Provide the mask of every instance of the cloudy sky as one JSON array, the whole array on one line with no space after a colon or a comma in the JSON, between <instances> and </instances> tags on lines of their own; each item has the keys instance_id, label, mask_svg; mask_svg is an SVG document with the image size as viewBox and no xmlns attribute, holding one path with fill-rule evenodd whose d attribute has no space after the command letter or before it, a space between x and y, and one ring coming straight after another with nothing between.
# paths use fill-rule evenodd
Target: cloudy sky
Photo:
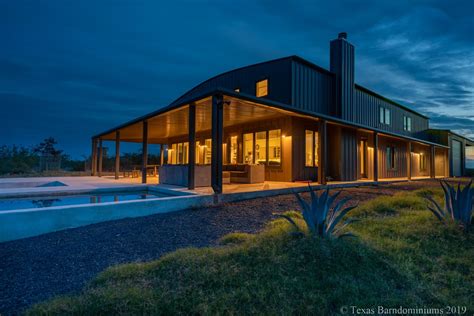
<instances>
[{"instance_id":1,"label":"cloudy sky","mask_svg":"<svg viewBox=\"0 0 474 316\"><path fill-rule=\"evenodd\" d=\"M188 89L211 76L233 68L270 59L296 54L326 68L329 62L329 41L342 31L348 32L348 39L356 46L356 82L430 116L432 127L451 129L474 138L474 1L295 1L193 1L83 0L79 1L59 0L0 0L0 37L2 41L0 52L0 144L33 145L49 135L57 138L62 148L75 157L90 154L90 136L103 130L166 105Z\"/></svg>"}]
</instances>

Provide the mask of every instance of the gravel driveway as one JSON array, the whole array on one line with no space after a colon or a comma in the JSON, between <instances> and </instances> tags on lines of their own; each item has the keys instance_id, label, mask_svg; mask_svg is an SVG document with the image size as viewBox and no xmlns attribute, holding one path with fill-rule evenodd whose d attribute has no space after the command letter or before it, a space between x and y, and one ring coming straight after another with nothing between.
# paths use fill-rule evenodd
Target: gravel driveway
<instances>
[{"instance_id":1,"label":"gravel driveway","mask_svg":"<svg viewBox=\"0 0 474 316\"><path fill-rule=\"evenodd\" d=\"M96 275L111 265L156 259L164 254L183 247L200 247L214 245L220 237L228 233L237 231L253 233L261 230L266 222L273 217L271 213L297 209L296 199L291 195L276 196L226 204L214 207L194 209L166 214L160 214L144 217L105 222L5 243L0 243L0 314L17 314L33 304L61 294L73 293L79 290ZM378 188L370 187L346 189L340 197L350 194L354 203L372 198L379 195L390 195L400 190L409 190L436 183L427 181L382 186Z\"/></svg>"}]
</instances>

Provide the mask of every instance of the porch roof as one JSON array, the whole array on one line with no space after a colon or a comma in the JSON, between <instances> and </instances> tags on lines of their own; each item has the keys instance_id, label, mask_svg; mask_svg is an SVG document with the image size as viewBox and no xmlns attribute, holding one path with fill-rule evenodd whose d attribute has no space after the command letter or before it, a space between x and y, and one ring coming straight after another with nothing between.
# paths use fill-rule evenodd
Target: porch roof
<instances>
[{"instance_id":1,"label":"porch roof","mask_svg":"<svg viewBox=\"0 0 474 316\"><path fill-rule=\"evenodd\" d=\"M231 101L224 117L224 126L233 125L246 122L264 119L271 119L284 115L298 116L316 120L323 119L330 123L337 124L370 131L419 143L446 148L450 147L441 144L392 132L387 131L337 118L323 114L294 108L288 105L275 101L265 99L223 88L218 88L203 93L191 99L186 100L181 103L170 105L105 131L92 137L94 139L99 138L103 140L115 140L115 132L120 131L121 135L120 140L128 142L142 142L141 126L145 120L149 125L149 143L158 142L172 136L186 135L188 130L188 106L192 103L196 104L196 131L210 130L211 110L209 106L213 95L222 94L226 101Z\"/></svg>"}]
</instances>

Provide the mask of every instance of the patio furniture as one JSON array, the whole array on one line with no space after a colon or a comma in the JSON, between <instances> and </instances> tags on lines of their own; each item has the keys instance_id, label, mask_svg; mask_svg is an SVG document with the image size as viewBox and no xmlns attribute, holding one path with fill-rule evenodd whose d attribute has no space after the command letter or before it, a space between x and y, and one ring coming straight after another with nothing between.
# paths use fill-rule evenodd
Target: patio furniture
<instances>
[{"instance_id":1,"label":"patio furniture","mask_svg":"<svg viewBox=\"0 0 474 316\"><path fill-rule=\"evenodd\" d=\"M265 181L265 166L258 164L228 164L223 166L223 170L230 173L230 183L246 183L250 184L255 183L261 183Z\"/></svg>"}]
</instances>

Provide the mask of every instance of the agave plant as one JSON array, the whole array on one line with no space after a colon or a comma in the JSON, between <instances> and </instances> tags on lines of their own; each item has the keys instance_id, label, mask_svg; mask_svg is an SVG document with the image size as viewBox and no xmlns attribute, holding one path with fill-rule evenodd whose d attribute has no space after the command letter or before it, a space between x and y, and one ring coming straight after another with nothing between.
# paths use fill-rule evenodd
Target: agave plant
<instances>
[{"instance_id":1,"label":"agave plant","mask_svg":"<svg viewBox=\"0 0 474 316\"><path fill-rule=\"evenodd\" d=\"M474 190L472 187L471 189L472 179L462 190L459 182L456 189L446 181L439 181L443 189L444 193L445 204L443 209L430 195L425 197L431 204L428 208L439 220L445 223L448 221L453 221L461 225L465 231L469 230L472 223L473 200L474 196Z\"/></svg>"},{"instance_id":2,"label":"agave plant","mask_svg":"<svg viewBox=\"0 0 474 316\"><path fill-rule=\"evenodd\" d=\"M356 205L343 208L343 206L351 197L345 197L333 206L334 202L341 192L341 190L330 196L329 189L325 190L318 196L312 188L308 185L311 196L311 203L306 202L299 194L295 192L295 195L302 209L302 216L311 234L323 238L327 238L353 236L351 233L342 233L343 229L352 222L355 221L350 219L340 226L338 224L344 216L357 206ZM299 227L291 217L283 214L278 214L277 216L284 218L296 228L297 232L301 233Z\"/></svg>"}]
</instances>

